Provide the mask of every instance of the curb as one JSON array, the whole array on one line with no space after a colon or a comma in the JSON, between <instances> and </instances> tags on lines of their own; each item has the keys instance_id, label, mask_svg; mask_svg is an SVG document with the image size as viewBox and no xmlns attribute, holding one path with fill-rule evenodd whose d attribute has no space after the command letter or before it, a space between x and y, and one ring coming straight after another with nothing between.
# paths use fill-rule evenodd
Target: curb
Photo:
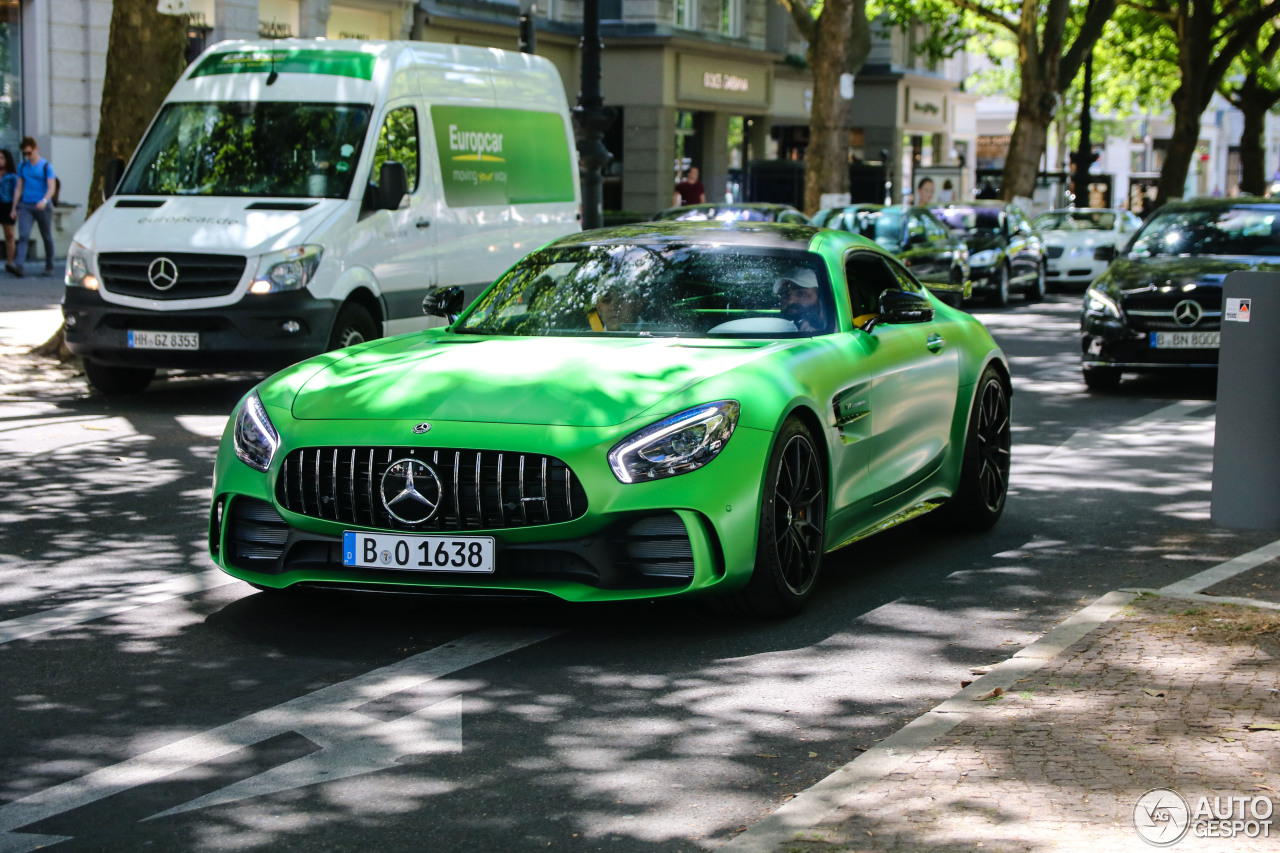
<instances>
[{"instance_id":1,"label":"curb","mask_svg":"<svg viewBox=\"0 0 1280 853\"><path fill-rule=\"evenodd\" d=\"M815 827L845 803L898 768L905 761L967 719L977 709L973 701L999 687L1005 691L1067 650L1140 596L1151 594L1208 604L1235 604L1280 610L1280 604L1242 598L1200 595L1199 591L1280 556L1279 540L1157 590L1127 589L1108 592L1049 631L1045 635L950 697L800 794L717 849L729 853L777 853L781 845L794 840L797 833Z\"/></svg>"}]
</instances>

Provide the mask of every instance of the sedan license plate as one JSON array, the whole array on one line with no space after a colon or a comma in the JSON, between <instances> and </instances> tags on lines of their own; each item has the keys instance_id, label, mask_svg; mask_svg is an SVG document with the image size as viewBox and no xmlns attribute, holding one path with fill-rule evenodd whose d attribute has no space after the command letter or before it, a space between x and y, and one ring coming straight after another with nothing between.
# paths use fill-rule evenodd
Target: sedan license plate
<instances>
[{"instance_id":1,"label":"sedan license plate","mask_svg":"<svg viewBox=\"0 0 1280 853\"><path fill-rule=\"evenodd\" d=\"M1217 349L1220 345L1220 331L1206 331L1204 332L1150 332L1150 347L1158 349Z\"/></svg>"},{"instance_id":2,"label":"sedan license plate","mask_svg":"<svg viewBox=\"0 0 1280 853\"><path fill-rule=\"evenodd\" d=\"M128 330L128 347L142 349L199 350L199 333L189 332L172 332Z\"/></svg>"},{"instance_id":3,"label":"sedan license plate","mask_svg":"<svg viewBox=\"0 0 1280 853\"><path fill-rule=\"evenodd\" d=\"M383 534L352 531L343 531L343 566L365 567L412 571L443 572L494 573L494 538L470 536L426 536Z\"/></svg>"}]
</instances>

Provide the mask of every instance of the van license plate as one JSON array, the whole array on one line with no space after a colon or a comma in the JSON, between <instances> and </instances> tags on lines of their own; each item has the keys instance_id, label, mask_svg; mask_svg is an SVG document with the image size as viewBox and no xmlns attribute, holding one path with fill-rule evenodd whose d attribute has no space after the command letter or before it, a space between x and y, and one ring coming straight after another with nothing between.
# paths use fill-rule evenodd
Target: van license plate
<instances>
[{"instance_id":1,"label":"van license plate","mask_svg":"<svg viewBox=\"0 0 1280 853\"><path fill-rule=\"evenodd\" d=\"M343 531L343 565L348 566L413 571L442 572L490 573L495 572L493 537L388 535L354 531Z\"/></svg>"},{"instance_id":2,"label":"van license plate","mask_svg":"<svg viewBox=\"0 0 1280 853\"><path fill-rule=\"evenodd\" d=\"M1160 349L1217 349L1220 345L1220 331L1207 331L1205 332L1150 332L1150 347Z\"/></svg>"},{"instance_id":3,"label":"van license plate","mask_svg":"<svg viewBox=\"0 0 1280 853\"><path fill-rule=\"evenodd\" d=\"M144 349L199 350L199 333L185 332L171 332L128 330L128 348Z\"/></svg>"}]
</instances>

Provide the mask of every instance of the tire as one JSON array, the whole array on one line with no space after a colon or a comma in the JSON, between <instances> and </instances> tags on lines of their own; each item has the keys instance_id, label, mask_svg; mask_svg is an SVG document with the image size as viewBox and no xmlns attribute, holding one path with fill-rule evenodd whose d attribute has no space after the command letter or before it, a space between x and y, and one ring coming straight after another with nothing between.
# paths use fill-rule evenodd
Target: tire
<instances>
[{"instance_id":1,"label":"tire","mask_svg":"<svg viewBox=\"0 0 1280 853\"><path fill-rule=\"evenodd\" d=\"M1007 263L1001 263L998 274L994 291L990 294L990 300L993 305L997 307L1004 307L1008 305L1010 297L1009 269Z\"/></svg>"},{"instance_id":2,"label":"tire","mask_svg":"<svg viewBox=\"0 0 1280 853\"><path fill-rule=\"evenodd\" d=\"M746 587L735 596L739 609L755 615L780 616L796 614L804 608L818 582L825 548L825 528L827 504L827 481L824 463L812 436L803 424L793 418L785 423L774 444L765 474L763 498L757 536L757 557L751 578Z\"/></svg>"},{"instance_id":3,"label":"tire","mask_svg":"<svg viewBox=\"0 0 1280 853\"><path fill-rule=\"evenodd\" d=\"M144 391L153 380L156 372L155 368L137 368L105 365L94 360L85 358L84 362L86 378L90 387L106 395L113 396L135 395Z\"/></svg>"},{"instance_id":4,"label":"tire","mask_svg":"<svg viewBox=\"0 0 1280 853\"><path fill-rule=\"evenodd\" d=\"M1031 303L1042 301L1045 297L1047 291L1046 278L1046 270L1045 265L1042 261L1038 266L1035 282L1024 294L1025 301Z\"/></svg>"},{"instance_id":5,"label":"tire","mask_svg":"<svg viewBox=\"0 0 1280 853\"><path fill-rule=\"evenodd\" d=\"M955 493L942 510L943 518L952 529L969 532L980 532L991 528L1000 519L1007 500L1011 455L1011 422L1008 390L1003 379L994 368L988 367L979 380L969 421L959 482Z\"/></svg>"},{"instance_id":6,"label":"tire","mask_svg":"<svg viewBox=\"0 0 1280 853\"><path fill-rule=\"evenodd\" d=\"M1099 392L1107 392L1114 391L1119 387L1122 372L1119 368L1109 367L1083 367L1082 371L1085 384L1090 391Z\"/></svg>"},{"instance_id":7,"label":"tire","mask_svg":"<svg viewBox=\"0 0 1280 853\"><path fill-rule=\"evenodd\" d=\"M380 336L376 322L367 309L357 303L348 303L339 310L329 341L329 350L338 349L376 339Z\"/></svg>"}]
</instances>

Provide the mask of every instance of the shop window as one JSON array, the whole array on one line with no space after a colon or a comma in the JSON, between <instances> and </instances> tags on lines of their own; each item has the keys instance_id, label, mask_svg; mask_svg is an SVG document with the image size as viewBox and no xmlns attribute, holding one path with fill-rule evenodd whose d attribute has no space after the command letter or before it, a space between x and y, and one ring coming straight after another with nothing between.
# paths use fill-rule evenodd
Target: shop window
<instances>
[{"instance_id":1,"label":"shop window","mask_svg":"<svg viewBox=\"0 0 1280 853\"><path fill-rule=\"evenodd\" d=\"M410 194L414 193L418 184L419 168L419 151L418 128L415 109L407 106L393 109L387 116L381 129L377 145L371 178L372 183L377 184L382 164L389 161L402 163L405 168Z\"/></svg>"}]
</instances>

